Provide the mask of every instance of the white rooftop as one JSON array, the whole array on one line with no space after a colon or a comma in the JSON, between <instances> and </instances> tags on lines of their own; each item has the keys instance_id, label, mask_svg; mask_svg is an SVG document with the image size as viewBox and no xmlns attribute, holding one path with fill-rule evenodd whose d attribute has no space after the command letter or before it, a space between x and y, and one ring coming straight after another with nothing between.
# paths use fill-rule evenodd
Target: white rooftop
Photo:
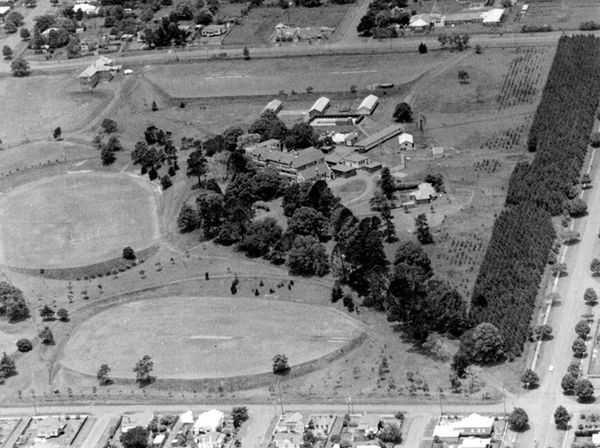
<instances>
[{"instance_id":1,"label":"white rooftop","mask_svg":"<svg viewBox=\"0 0 600 448\"><path fill-rule=\"evenodd\" d=\"M430 25L422 19L420 18L416 20L409 24L409 27L424 27Z\"/></svg>"},{"instance_id":2,"label":"white rooftop","mask_svg":"<svg viewBox=\"0 0 600 448\"><path fill-rule=\"evenodd\" d=\"M402 144L406 142L413 144L413 135L408 133L403 132L405 133L400 134L398 138L399 145L400 144Z\"/></svg>"},{"instance_id":3,"label":"white rooftop","mask_svg":"<svg viewBox=\"0 0 600 448\"><path fill-rule=\"evenodd\" d=\"M462 440L461 448L484 448L491 444L491 439L489 438L467 437Z\"/></svg>"},{"instance_id":4,"label":"white rooftop","mask_svg":"<svg viewBox=\"0 0 600 448\"><path fill-rule=\"evenodd\" d=\"M481 15L483 19L483 23L499 23L501 20L505 12L503 8L496 8L485 12Z\"/></svg>"}]
</instances>

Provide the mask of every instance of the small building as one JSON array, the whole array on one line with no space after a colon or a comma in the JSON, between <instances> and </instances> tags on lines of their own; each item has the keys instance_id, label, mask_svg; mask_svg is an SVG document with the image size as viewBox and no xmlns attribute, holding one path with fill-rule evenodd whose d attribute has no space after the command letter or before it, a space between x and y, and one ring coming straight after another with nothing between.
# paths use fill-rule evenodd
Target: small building
<instances>
[{"instance_id":1,"label":"small building","mask_svg":"<svg viewBox=\"0 0 600 448\"><path fill-rule=\"evenodd\" d=\"M198 435L195 439L196 444L198 448L220 448L223 446L225 439L225 434L218 432L210 432Z\"/></svg>"},{"instance_id":2,"label":"small building","mask_svg":"<svg viewBox=\"0 0 600 448\"><path fill-rule=\"evenodd\" d=\"M357 112L362 115L371 115L374 111L378 105L379 99L376 95L371 94L364 98L358 107Z\"/></svg>"},{"instance_id":3,"label":"small building","mask_svg":"<svg viewBox=\"0 0 600 448\"><path fill-rule=\"evenodd\" d=\"M494 417L488 417L473 413L468 416L461 419L451 418L444 416L441 417L434 429L433 435L438 437L444 442L455 444L460 442L465 443L464 448L485 448L489 443L494 430L493 426L494 422ZM427 183L419 184L419 192L422 192L421 200L425 201L426 191L433 192L432 198L434 198L435 191L431 185ZM471 440L477 438L484 441ZM419 204L419 199L415 201Z\"/></svg>"},{"instance_id":4,"label":"small building","mask_svg":"<svg viewBox=\"0 0 600 448\"><path fill-rule=\"evenodd\" d=\"M202 37L213 37L222 35L226 33L227 31L227 26L223 24L219 25L215 24L213 24L202 27L200 33Z\"/></svg>"},{"instance_id":5,"label":"small building","mask_svg":"<svg viewBox=\"0 0 600 448\"><path fill-rule=\"evenodd\" d=\"M276 114L282 109L283 105L283 104L280 100L274 99L273 99L266 105L262 111L262 113L269 111L274 113Z\"/></svg>"},{"instance_id":6,"label":"small building","mask_svg":"<svg viewBox=\"0 0 600 448\"><path fill-rule=\"evenodd\" d=\"M55 27L51 27L41 32L43 33L40 33L42 37L47 38L48 38L51 32L59 32L63 29L61 28Z\"/></svg>"},{"instance_id":7,"label":"small building","mask_svg":"<svg viewBox=\"0 0 600 448\"><path fill-rule=\"evenodd\" d=\"M497 26L501 24L505 14L505 8L495 8L490 10L483 13L483 22L482 20L483 25L493 26Z\"/></svg>"},{"instance_id":8,"label":"small building","mask_svg":"<svg viewBox=\"0 0 600 448\"><path fill-rule=\"evenodd\" d=\"M409 23L408 27L413 31L426 31L430 26L430 24L422 19L421 18L417 18L417 19Z\"/></svg>"},{"instance_id":9,"label":"small building","mask_svg":"<svg viewBox=\"0 0 600 448\"><path fill-rule=\"evenodd\" d=\"M343 164L336 164L330 167L331 171L336 178L347 178L355 176L357 172L356 168Z\"/></svg>"},{"instance_id":10,"label":"small building","mask_svg":"<svg viewBox=\"0 0 600 448\"><path fill-rule=\"evenodd\" d=\"M403 132L404 132L403 126L399 125L391 125L360 141L355 144L355 146L359 151L363 152L368 151L381 144L393 138Z\"/></svg>"},{"instance_id":11,"label":"small building","mask_svg":"<svg viewBox=\"0 0 600 448\"><path fill-rule=\"evenodd\" d=\"M199 415L196 421L193 426L193 433L196 435L203 433L215 432L221 427L224 421L224 413L216 409L212 409L203 413Z\"/></svg>"},{"instance_id":12,"label":"small building","mask_svg":"<svg viewBox=\"0 0 600 448\"><path fill-rule=\"evenodd\" d=\"M414 192L409 194L409 198L419 204L429 203L433 199L437 199L437 193L433 187L430 183L425 182L418 185L418 190ZM455 429L460 427L459 424L453 426ZM464 420L467 421L467 425L469 423L467 419Z\"/></svg>"},{"instance_id":13,"label":"small building","mask_svg":"<svg viewBox=\"0 0 600 448\"><path fill-rule=\"evenodd\" d=\"M303 416L298 412L294 412L296 413L282 415L276 427L275 432L278 433L291 433L304 434L304 429Z\"/></svg>"},{"instance_id":14,"label":"small building","mask_svg":"<svg viewBox=\"0 0 600 448\"><path fill-rule=\"evenodd\" d=\"M280 140L276 139L270 139L262 142L251 144L245 147L245 151L251 155L253 151L282 151L282 146Z\"/></svg>"},{"instance_id":15,"label":"small building","mask_svg":"<svg viewBox=\"0 0 600 448\"><path fill-rule=\"evenodd\" d=\"M4 18L10 11L11 10L11 6L10 6L6 5L8 6L0 6L0 18Z\"/></svg>"},{"instance_id":16,"label":"small building","mask_svg":"<svg viewBox=\"0 0 600 448\"><path fill-rule=\"evenodd\" d=\"M121 65L113 65L113 61L103 56L102 56L93 63L77 76L81 84L92 88L102 81L109 81L113 78L114 74L121 69Z\"/></svg>"},{"instance_id":17,"label":"small building","mask_svg":"<svg viewBox=\"0 0 600 448\"><path fill-rule=\"evenodd\" d=\"M76 3L72 8L74 12L82 11L83 14L88 16L93 15L97 15L99 10L99 8L95 5L87 3Z\"/></svg>"},{"instance_id":18,"label":"small building","mask_svg":"<svg viewBox=\"0 0 600 448\"><path fill-rule=\"evenodd\" d=\"M308 112L309 117L313 117L319 115L323 115L330 105L330 100L326 97L320 97L311 107Z\"/></svg>"},{"instance_id":19,"label":"small building","mask_svg":"<svg viewBox=\"0 0 600 448\"><path fill-rule=\"evenodd\" d=\"M464 11L459 13L449 14L444 17L444 22L445 26L458 25L478 23L483 23L483 12L479 11Z\"/></svg>"},{"instance_id":20,"label":"small building","mask_svg":"<svg viewBox=\"0 0 600 448\"><path fill-rule=\"evenodd\" d=\"M332 137L332 139L335 144L349 146L353 146L356 141L357 141L358 137L358 133L356 132L353 132L349 133L335 133Z\"/></svg>"},{"instance_id":21,"label":"small building","mask_svg":"<svg viewBox=\"0 0 600 448\"><path fill-rule=\"evenodd\" d=\"M150 410L146 412L142 412L131 414L127 414L123 415L121 425L121 432L126 433L130 430L136 427L141 427L145 429L148 427L153 418L153 414Z\"/></svg>"},{"instance_id":22,"label":"small building","mask_svg":"<svg viewBox=\"0 0 600 448\"><path fill-rule=\"evenodd\" d=\"M469 437L465 438L461 440L460 448L489 448L491 445L491 439L489 438Z\"/></svg>"},{"instance_id":23,"label":"small building","mask_svg":"<svg viewBox=\"0 0 600 448\"><path fill-rule=\"evenodd\" d=\"M193 424L194 422L193 414L191 410L187 411L187 412L180 414L179 419L182 424Z\"/></svg>"},{"instance_id":24,"label":"small building","mask_svg":"<svg viewBox=\"0 0 600 448\"><path fill-rule=\"evenodd\" d=\"M153 439L152 444L157 446L161 445L165 440L166 436L163 432L163 434L159 434Z\"/></svg>"},{"instance_id":25,"label":"small building","mask_svg":"<svg viewBox=\"0 0 600 448\"><path fill-rule=\"evenodd\" d=\"M402 132L398 137L399 149L402 150L414 150L415 148L413 139L413 135L405 132Z\"/></svg>"},{"instance_id":26,"label":"small building","mask_svg":"<svg viewBox=\"0 0 600 448\"><path fill-rule=\"evenodd\" d=\"M272 441L276 448L299 448L303 441L303 433L285 432L280 432L278 433L274 433L272 437Z\"/></svg>"}]
</instances>

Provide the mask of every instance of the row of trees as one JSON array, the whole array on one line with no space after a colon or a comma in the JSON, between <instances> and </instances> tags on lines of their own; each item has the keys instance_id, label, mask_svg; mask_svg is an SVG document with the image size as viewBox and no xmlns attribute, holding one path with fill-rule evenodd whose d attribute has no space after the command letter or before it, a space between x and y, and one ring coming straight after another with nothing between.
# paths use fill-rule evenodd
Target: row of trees
<instances>
[{"instance_id":1,"label":"row of trees","mask_svg":"<svg viewBox=\"0 0 600 448\"><path fill-rule=\"evenodd\" d=\"M560 40L555 58L530 133L528 144L529 150L538 152L531 164L521 163L516 166L510 179L506 203L507 207L496 220L489 245L473 290L470 318L475 323L489 322L497 327L504 339L504 353L499 353L498 359L507 354L519 355L527 335L538 286L555 238L551 215L559 214L568 206L567 213L575 216L585 213L585 204L571 202L573 187L580 181L579 173L585 156L600 91L600 80L596 75L600 66L600 46L597 38L590 36L563 37Z\"/></svg>"}]
</instances>

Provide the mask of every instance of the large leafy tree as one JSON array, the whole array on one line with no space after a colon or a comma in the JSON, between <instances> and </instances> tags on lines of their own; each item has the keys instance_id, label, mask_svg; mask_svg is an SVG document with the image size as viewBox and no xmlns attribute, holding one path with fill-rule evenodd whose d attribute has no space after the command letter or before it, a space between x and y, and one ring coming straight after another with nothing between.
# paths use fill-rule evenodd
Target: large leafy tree
<instances>
[{"instance_id":1,"label":"large leafy tree","mask_svg":"<svg viewBox=\"0 0 600 448\"><path fill-rule=\"evenodd\" d=\"M244 251L248 255L254 257L265 256L269 251L281 237L283 233L282 229L274 218L269 217L262 220L253 222L250 224L240 244L240 249Z\"/></svg>"},{"instance_id":2,"label":"large leafy tree","mask_svg":"<svg viewBox=\"0 0 600 448\"><path fill-rule=\"evenodd\" d=\"M264 111L259 119L254 122L250 127L248 132L258 134L261 136L261 141L272 139L282 140L287 136L289 131L284 123L277 116L273 111Z\"/></svg>"},{"instance_id":3,"label":"large leafy tree","mask_svg":"<svg viewBox=\"0 0 600 448\"><path fill-rule=\"evenodd\" d=\"M200 148L196 150L191 152L187 160L187 169L186 173L188 177L198 177L198 183L200 186L202 182L202 178L208 171L207 160L204 153Z\"/></svg>"},{"instance_id":4,"label":"large leafy tree","mask_svg":"<svg viewBox=\"0 0 600 448\"><path fill-rule=\"evenodd\" d=\"M136 364L133 370L136 374L136 382L141 386L145 385L152 381L153 379L152 373L154 365L149 355L144 355Z\"/></svg>"},{"instance_id":5,"label":"large leafy tree","mask_svg":"<svg viewBox=\"0 0 600 448\"><path fill-rule=\"evenodd\" d=\"M309 236L310 235L314 236L320 239L326 234L328 221L324 215L311 207L300 207L295 211L293 215L288 221L288 230L297 235Z\"/></svg>"},{"instance_id":6,"label":"large leafy tree","mask_svg":"<svg viewBox=\"0 0 600 448\"><path fill-rule=\"evenodd\" d=\"M494 363L503 359L505 355L504 344L504 340L500 332L493 324L487 323L480 323L473 331L471 336L472 346L472 359L476 362L484 364Z\"/></svg>"},{"instance_id":7,"label":"large leafy tree","mask_svg":"<svg viewBox=\"0 0 600 448\"><path fill-rule=\"evenodd\" d=\"M300 275L311 275L324 276L329 270L329 262L327 254L324 247L317 238L310 236L298 236L294 241L288 255L288 265L290 273Z\"/></svg>"},{"instance_id":8,"label":"large leafy tree","mask_svg":"<svg viewBox=\"0 0 600 448\"><path fill-rule=\"evenodd\" d=\"M135 427L126 432L121 434L120 441L124 448L147 448L150 434L148 430L142 427Z\"/></svg>"}]
</instances>

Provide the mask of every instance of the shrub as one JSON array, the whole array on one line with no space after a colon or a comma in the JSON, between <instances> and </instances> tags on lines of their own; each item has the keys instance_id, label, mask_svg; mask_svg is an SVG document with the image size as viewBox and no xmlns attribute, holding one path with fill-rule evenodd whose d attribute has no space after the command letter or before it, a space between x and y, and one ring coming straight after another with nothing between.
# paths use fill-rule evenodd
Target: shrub
<instances>
[{"instance_id":1,"label":"shrub","mask_svg":"<svg viewBox=\"0 0 600 448\"><path fill-rule=\"evenodd\" d=\"M33 347L32 342L28 339L24 338L17 340L16 344L18 351L22 352L26 352L31 351Z\"/></svg>"}]
</instances>

